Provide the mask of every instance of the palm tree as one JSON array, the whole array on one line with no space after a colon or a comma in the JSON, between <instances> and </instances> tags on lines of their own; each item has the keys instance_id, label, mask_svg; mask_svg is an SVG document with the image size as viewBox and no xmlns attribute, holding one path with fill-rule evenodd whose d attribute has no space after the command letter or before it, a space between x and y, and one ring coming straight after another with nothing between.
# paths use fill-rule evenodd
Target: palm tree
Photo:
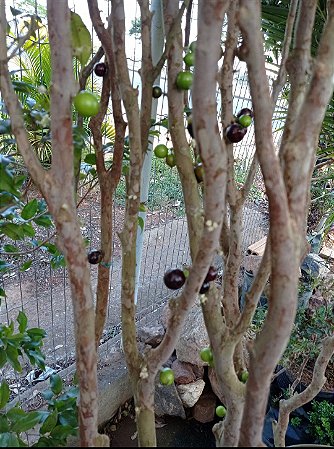
<instances>
[{"instance_id":1,"label":"palm tree","mask_svg":"<svg viewBox=\"0 0 334 449\"><path fill-rule=\"evenodd\" d=\"M334 179L334 95L328 106L323 122L317 150L317 156L311 189L311 205L308 223L310 231L316 229L323 216L327 215L333 205ZM265 41L268 52L268 62L276 64L281 56L285 33L285 29L291 0L262 0L262 26L265 38ZM313 29L311 51L312 56L316 55L318 46L327 14L326 7L326 0L318 0ZM289 93L289 79L288 78L283 94L288 101ZM325 221L325 231L329 228L334 219L333 214L329 214L332 218ZM280 111L283 115L285 111ZM293 38L291 46L293 46Z\"/></svg>"}]
</instances>

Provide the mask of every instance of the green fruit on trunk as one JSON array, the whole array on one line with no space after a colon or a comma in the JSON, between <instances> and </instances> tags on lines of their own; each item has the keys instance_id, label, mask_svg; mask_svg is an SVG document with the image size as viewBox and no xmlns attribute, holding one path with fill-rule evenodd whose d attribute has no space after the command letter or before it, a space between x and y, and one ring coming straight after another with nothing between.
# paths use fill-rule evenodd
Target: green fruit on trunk
<instances>
[{"instance_id":1,"label":"green fruit on trunk","mask_svg":"<svg viewBox=\"0 0 334 449\"><path fill-rule=\"evenodd\" d=\"M216 414L217 416L222 418L226 416L226 412L227 412L226 408L222 405L220 405L216 407Z\"/></svg>"},{"instance_id":2,"label":"green fruit on trunk","mask_svg":"<svg viewBox=\"0 0 334 449\"><path fill-rule=\"evenodd\" d=\"M194 52L189 51L184 57L183 60L185 64L189 67L194 66L195 59L195 55Z\"/></svg>"},{"instance_id":3,"label":"green fruit on trunk","mask_svg":"<svg viewBox=\"0 0 334 449\"><path fill-rule=\"evenodd\" d=\"M252 122L252 117L249 115L242 115L238 118L238 122L241 126L246 127L250 126Z\"/></svg>"},{"instance_id":4,"label":"green fruit on trunk","mask_svg":"<svg viewBox=\"0 0 334 449\"><path fill-rule=\"evenodd\" d=\"M188 90L192 86L193 80L193 74L189 71L182 71L178 73L176 79L176 87L179 89L184 90Z\"/></svg>"},{"instance_id":5,"label":"green fruit on trunk","mask_svg":"<svg viewBox=\"0 0 334 449\"><path fill-rule=\"evenodd\" d=\"M155 147L154 152L155 156L159 158L165 158L168 154L168 149L166 145L162 144L159 144Z\"/></svg>"},{"instance_id":6,"label":"green fruit on trunk","mask_svg":"<svg viewBox=\"0 0 334 449\"><path fill-rule=\"evenodd\" d=\"M213 361L213 356L212 351L210 347L205 347L200 350L200 356L201 360L207 363L209 363Z\"/></svg>"},{"instance_id":7,"label":"green fruit on trunk","mask_svg":"<svg viewBox=\"0 0 334 449\"><path fill-rule=\"evenodd\" d=\"M247 370L243 370L240 376L240 378L239 376L241 382L246 383L248 379L249 375L249 374Z\"/></svg>"},{"instance_id":8,"label":"green fruit on trunk","mask_svg":"<svg viewBox=\"0 0 334 449\"><path fill-rule=\"evenodd\" d=\"M172 385L174 382L174 373L172 369L167 367L165 367L161 369L159 376L160 383L163 385Z\"/></svg>"},{"instance_id":9,"label":"green fruit on trunk","mask_svg":"<svg viewBox=\"0 0 334 449\"><path fill-rule=\"evenodd\" d=\"M195 52L197 43L197 41L192 41L194 42L191 42L189 46L189 50L192 52Z\"/></svg>"},{"instance_id":10,"label":"green fruit on trunk","mask_svg":"<svg viewBox=\"0 0 334 449\"><path fill-rule=\"evenodd\" d=\"M73 102L74 106L78 113L84 117L88 117L95 116L99 112L100 106L99 100L97 98L94 94L88 91L83 90L78 93L74 98Z\"/></svg>"},{"instance_id":11,"label":"green fruit on trunk","mask_svg":"<svg viewBox=\"0 0 334 449\"><path fill-rule=\"evenodd\" d=\"M169 167L173 168L176 164L175 156L174 153L167 155L165 161L166 159L166 163Z\"/></svg>"}]
</instances>

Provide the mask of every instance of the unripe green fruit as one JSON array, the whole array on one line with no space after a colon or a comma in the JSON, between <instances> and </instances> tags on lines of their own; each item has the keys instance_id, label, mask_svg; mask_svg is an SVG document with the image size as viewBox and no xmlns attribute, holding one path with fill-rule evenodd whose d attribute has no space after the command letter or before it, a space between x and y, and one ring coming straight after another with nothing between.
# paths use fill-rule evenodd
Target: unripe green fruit
<instances>
[{"instance_id":1,"label":"unripe green fruit","mask_svg":"<svg viewBox=\"0 0 334 449\"><path fill-rule=\"evenodd\" d=\"M226 408L222 405L220 405L216 407L216 414L217 416L222 418L226 416L226 412L227 412Z\"/></svg>"},{"instance_id":2,"label":"unripe green fruit","mask_svg":"<svg viewBox=\"0 0 334 449\"><path fill-rule=\"evenodd\" d=\"M163 385L172 385L174 382L174 373L172 369L167 367L165 367L161 369L159 376L160 383Z\"/></svg>"}]
</instances>

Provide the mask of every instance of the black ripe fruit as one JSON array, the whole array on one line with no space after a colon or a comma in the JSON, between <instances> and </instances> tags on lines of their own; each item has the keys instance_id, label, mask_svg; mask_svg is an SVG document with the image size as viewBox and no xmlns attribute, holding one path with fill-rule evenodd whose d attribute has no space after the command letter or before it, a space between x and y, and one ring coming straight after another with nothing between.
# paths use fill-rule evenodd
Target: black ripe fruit
<instances>
[{"instance_id":1,"label":"black ripe fruit","mask_svg":"<svg viewBox=\"0 0 334 449\"><path fill-rule=\"evenodd\" d=\"M152 90L152 94L153 98L158 99L162 94L162 90L160 86L156 85L154 86L153 86Z\"/></svg>"},{"instance_id":2,"label":"black ripe fruit","mask_svg":"<svg viewBox=\"0 0 334 449\"><path fill-rule=\"evenodd\" d=\"M253 118L253 114L254 115L252 110L248 108L244 108L240 110L237 115L238 118L242 116L243 115L248 115Z\"/></svg>"},{"instance_id":3,"label":"black ripe fruit","mask_svg":"<svg viewBox=\"0 0 334 449\"><path fill-rule=\"evenodd\" d=\"M226 136L231 143L236 143L241 141L247 132L247 128L242 127L240 124L234 123L233 123L226 128Z\"/></svg>"},{"instance_id":4,"label":"black ripe fruit","mask_svg":"<svg viewBox=\"0 0 334 449\"><path fill-rule=\"evenodd\" d=\"M208 291L210 287L210 283L208 282L204 282L201 287L199 291L200 294L204 294Z\"/></svg>"},{"instance_id":5,"label":"black ripe fruit","mask_svg":"<svg viewBox=\"0 0 334 449\"><path fill-rule=\"evenodd\" d=\"M192 116L190 115L187 120L187 129L191 137L194 138L193 128L192 123Z\"/></svg>"},{"instance_id":6,"label":"black ripe fruit","mask_svg":"<svg viewBox=\"0 0 334 449\"><path fill-rule=\"evenodd\" d=\"M96 76L103 77L107 72L107 67L105 63L104 62L100 62L96 64L95 64L94 68L94 72Z\"/></svg>"},{"instance_id":7,"label":"black ripe fruit","mask_svg":"<svg viewBox=\"0 0 334 449\"><path fill-rule=\"evenodd\" d=\"M101 250L93 250L89 252L87 257L90 264L96 264L100 263L103 257L103 254Z\"/></svg>"},{"instance_id":8,"label":"black ripe fruit","mask_svg":"<svg viewBox=\"0 0 334 449\"><path fill-rule=\"evenodd\" d=\"M204 281L204 283L211 282L209 281L214 281L217 277L218 271L217 273L217 269L213 266L210 266L208 272Z\"/></svg>"},{"instance_id":9,"label":"black ripe fruit","mask_svg":"<svg viewBox=\"0 0 334 449\"><path fill-rule=\"evenodd\" d=\"M186 279L184 273L181 269L170 269L172 270L167 270L164 275L164 282L167 288L175 290L181 288L184 284Z\"/></svg>"},{"instance_id":10,"label":"black ripe fruit","mask_svg":"<svg viewBox=\"0 0 334 449\"><path fill-rule=\"evenodd\" d=\"M200 162L199 162L194 166L194 170L195 176L196 178L198 183L200 183L202 182L204 178L203 177L203 164Z\"/></svg>"}]
</instances>

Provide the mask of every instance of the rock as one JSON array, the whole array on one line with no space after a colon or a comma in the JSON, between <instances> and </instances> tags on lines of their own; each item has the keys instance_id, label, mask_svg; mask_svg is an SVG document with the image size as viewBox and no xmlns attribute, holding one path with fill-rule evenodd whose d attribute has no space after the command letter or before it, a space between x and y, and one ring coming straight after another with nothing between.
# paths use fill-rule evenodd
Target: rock
<instances>
[{"instance_id":1,"label":"rock","mask_svg":"<svg viewBox=\"0 0 334 449\"><path fill-rule=\"evenodd\" d=\"M183 329L182 333L176 345L176 355L179 360L184 362L188 362L194 365L203 366L207 364L201 360L199 353L202 348L209 345L209 339L207 333L201 308L197 306L194 306L187 317Z\"/></svg>"},{"instance_id":2,"label":"rock","mask_svg":"<svg viewBox=\"0 0 334 449\"><path fill-rule=\"evenodd\" d=\"M164 327L161 325L158 325L154 326L143 326L139 328L137 333L139 341L140 341L151 346L151 347L155 347L159 345L164 337L165 331Z\"/></svg>"},{"instance_id":3,"label":"rock","mask_svg":"<svg viewBox=\"0 0 334 449\"><path fill-rule=\"evenodd\" d=\"M155 414L159 417L166 415L175 416L181 417L182 419L186 418L184 407L175 384L167 386L161 385L157 379L155 389Z\"/></svg>"},{"instance_id":4,"label":"rock","mask_svg":"<svg viewBox=\"0 0 334 449\"><path fill-rule=\"evenodd\" d=\"M246 269L244 270L250 272L255 276L259 268L262 258L262 256L252 255L248 255L244 257L242 268Z\"/></svg>"},{"instance_id":5,"label":"rock","mask_svg":"<svg viewBox=\"0 0 334 449\"><path fill-rule=\"evenodd\" d=\"M193 415L194 419L202 423L206 423L215 420L215 413L217 398L211 390L207 392L203 393L199 399L194 406L193 411Z\"/></svg>"},{"instance_id":6,"label":"rock","mask_svg":"<svg viewBox=\"0 0 334 449\"><path fill-rule=\"evenodd\" d=\"M194 366L189 363L179 361L181 360L176 359L173 363L171 367L174 372L175 380L176 385L181 384L187 384L195 381L196 380L196 376L192 367Z\"/></svg>"},{"instance_id":7,"label":"rock","mask_svg":"<svg viewBox=\"0 0 334 449\"><path fill-rule=\"evenodd\" d=\"M202 393L205 386L205 382L201 379L199 379L194 382L188 384L184 384L178 385L176 387L181 399L184 406L189 408L194 406L200 397Z\"/></svg>"}]
</instances>

